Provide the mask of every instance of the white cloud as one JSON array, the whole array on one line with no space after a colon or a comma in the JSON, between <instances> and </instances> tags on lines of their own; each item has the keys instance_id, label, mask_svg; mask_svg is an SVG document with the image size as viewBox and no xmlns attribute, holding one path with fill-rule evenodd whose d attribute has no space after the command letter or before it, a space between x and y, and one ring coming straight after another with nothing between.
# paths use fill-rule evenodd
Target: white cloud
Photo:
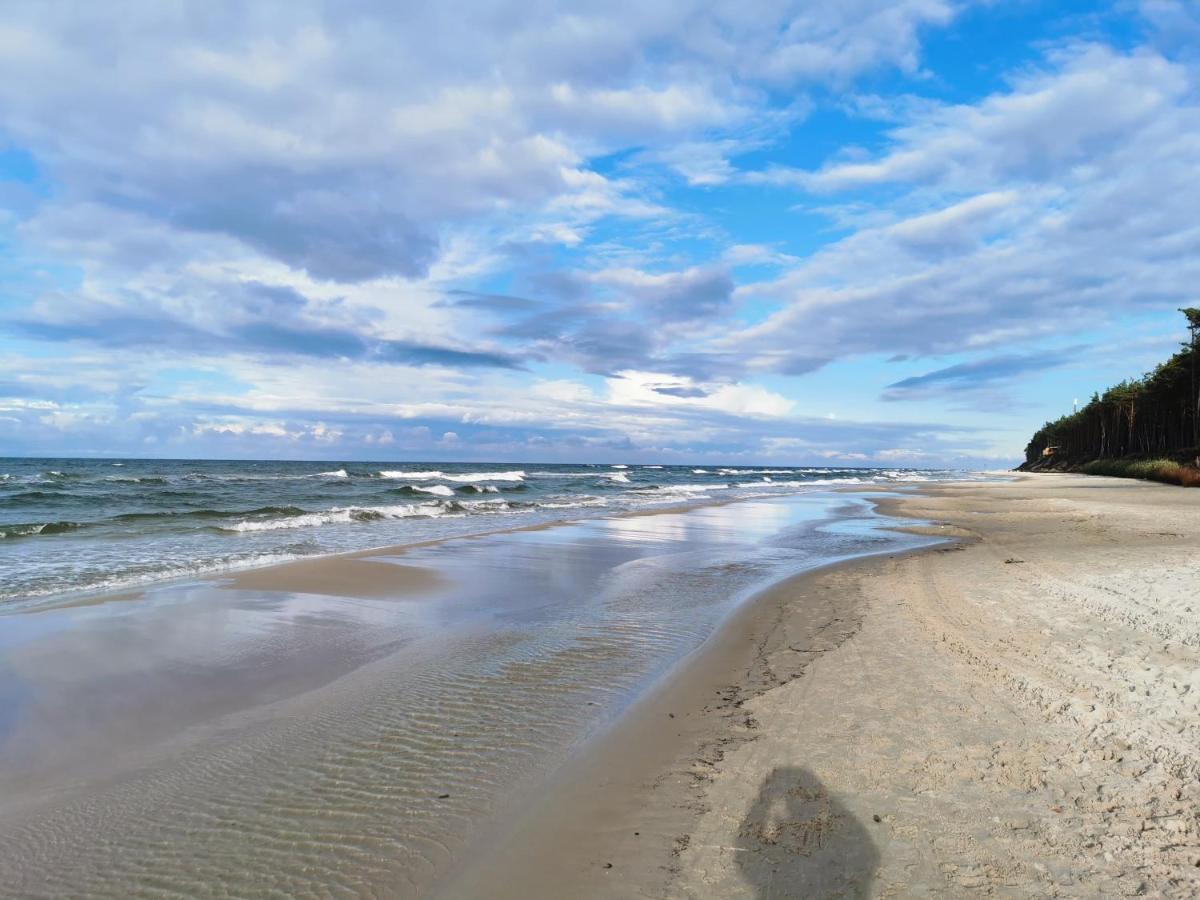
<instances>
[{"instance_id":1,"label":"white cloud","mask_svg":"<svg viewBox=\"0 0 1200 900\"><path fill-rule=\"evenodd\" d=\"M1123 55L1107 47L1096 45L1061 51L1051 56L1052 70L1018 78L1010 91L992 96L980 103L934 107L893 131L894 148L877 160L831 164L803 180L813 190L833 190L890 182L934 182L945 188L971 190L1007 179L1044 181L1057 178L1127 141L1135 130L1152 124L1188 93L1188 78L1180 67L1149 51Z\"/></svg>"},{"instance_id":2,"label":"white cloud","mask_svg":"<svg viewBox=\"0 0 1200 900\"><path fill-rule=\"evenodd\" d=\"M606 380L609 401L615 404L631 406L696 408L738 415L769 417L785 416L793 408L794 402L761 386L744 384L702 385L689 378L662 373L642 372L626 370Z\"/></svg>"},{"instance_id":3,"label":"white cloud","mask_svg":"<svg viewBox=\"0 0 1200 900\"><path fill-rule=\"evenodd\" d=\"M828 245L774 280L739 287L737 297L770 299L779 309L762 321L727 337L722 346L752 355L754 366L802 373L834 359L861 354L936 354L995 347L1096 326L1133 310L1172 309L1189 300L1200 277L1200 231L1193 212L1200 203L1200 185L1193 176L1200 156L1200 106L1183 67L1145 49L1122 55L1108 48L1089 46L1050 54L1045 70L1020 77L1011 89L968 106L913 105L910 120L892 132L893 143L875 159L826 167L806 177L812 186L830 190L893 181L893 190L863 215L851 235Z\"/></svg>"}]
</instances>

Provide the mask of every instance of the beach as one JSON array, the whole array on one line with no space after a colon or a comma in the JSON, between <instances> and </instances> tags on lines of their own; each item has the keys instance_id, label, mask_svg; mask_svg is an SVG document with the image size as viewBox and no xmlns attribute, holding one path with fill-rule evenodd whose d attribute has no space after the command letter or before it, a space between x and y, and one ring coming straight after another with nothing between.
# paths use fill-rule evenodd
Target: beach
<instances>
[{"instance_id":1,"label":"beach","mask_svg":"<svg viewBox=\"0 0 1200 900\"><path fill-rule=\"evenodd\" d=\"M1200 888L1199 669L1200 493L1119 479L1047 475L1000 483L926 487L913 497L881 499L885 510L926 520L958 542L928 551L861 561L799 577L764 594L727 633L728 642L688 673L692 684L668 687L628 722L628 729L576 770L571 790L542 809L450 895L520 897L623 897L1194 896Z\"/></svg>"},{"instance_id":2,"label":"beach","mask_svg":"<svg viewBox=\"0 0 1200 900\"><path fill-rule=\"evenodd\" d=\"M729 501L646 505L614 515L524 525L299 560L125 590L8 607L0 633L0 894L11 896L267 895L427 897L553 789L548 783L660 683L686 683L675 674L766 586L838 560L920 546L935 539L901 532L866 499L814 486L807 491L765 486L756 495L729 490ZM31 537L69 552L71 536ZM378 533L373 519L360 525L360 541ZM81 528L88 547L105 547Z\"/></svg>"},{"instance_id":3,"label":"beach","mask_svg":"<svg viewBox=\"0 0 1200 900\"><path fill-rule=\"evenodd\" d=\"M1199 492L1089 476L1042 475L1003 480L776 496L525 528L315 559L6 616L1 829L5 896L140 895L532 897L1063 896L1192 896L1200 887L1200 739Z\"/></svg>"}]
</instances>

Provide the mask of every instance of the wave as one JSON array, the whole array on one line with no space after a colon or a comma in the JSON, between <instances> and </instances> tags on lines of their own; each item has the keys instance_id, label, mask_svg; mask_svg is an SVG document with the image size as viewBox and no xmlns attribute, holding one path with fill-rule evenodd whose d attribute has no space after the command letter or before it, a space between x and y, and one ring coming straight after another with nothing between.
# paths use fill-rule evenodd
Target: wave
<instances>
[{"instance_id":1,"label":"wave","mask_svg":"<svg viewBox=\"0 0 1200 900\"><path fill-rule=\"evenodd\" d=\"M630 483L630 480L627 475L622 472L618 472L616 473L608 474L607 477L612 481L616 483Z\"/></svg>"},{"instance_id":2,"label":"wave","mask_svg":"<svg viewBox=\"0 0 1200 900\"><path fill-rule=\"evenodd\" d=\"M434 485L426 487L418 486L413 486L417 492L441 496L454 496L454 489L444 485Z\"/></svg>"},{"instance_id":3,"label":"wave","mask_svg":"<svg viewBox=\"0 0 1200 900\"><path fill-rule=\"evenodd\" d=\"M391 479L430 480L434 479L459 483L482 482L522 482L527 474L522 470L515 470L499 472L447 473L437 470L412 472L408 471L384 470L379 473L380 477Z\"/></svg>"},{"instance_id":4,"label":"wave","mask_svg":"<svg viewBox=\"0 0 1200 900\"><path fill-rule=\"evenodd\" d=\"M221 527L219 530L237 532L253 532L312 527L334 524L347 524L417 517L431 518L445 515L445 508L435 503L377 507L347 507L281 518L261 520L247 520Z\"/></svg>"},{"instance_id":5,"label":"wave","mask_svg":"<svg viewBox=\"0 0 1200 900\"><path fill-rule=\"evenodd\" d=\"M692 485L652 485L631 490L628 494L647 495L641 501L655 504L680 500L691 500L710 499L712 491L728 490L731 486L720 482L720 484Z\"/></svg>"},{"instance_id":6,"label":"wave","mask_svg":"<svg viewBox=\"0 0 1200 900\"><path fill-rule=\"evenodd\" d=\"M513 470L501 472L483 472L460 474L449 474L444 476L445 480L453 481L459 483L487 482L491 481L506 482L523 482L526 476L524 470Z\"/></svg>"},{"instance_id":7,"label":"wave","mask_svg":"<svg viewBox=\"0 0 1200 900\"><path fill-rule=\"evenodd\" d=\"M780 474L789 475L796 474L796 470L792 469L751 469L723 468L718 470L718 474L730 476L761 475L773 475Z\"/></svg>"},{"instance_id":8,"label":"wave","mask_svg":"<svg viewBox=\"0 0 1200 900\"><path fill-rule=\"evenodd\" d=\"M197 518L202 519L257 515L294 516L304 515L305 509L293 506L265 506L248 510L235 510L203 509L178 511L174 510L151 512L126 513L114 516L108 521L140 521L175 518Z\"/></svg>"},{"instance_id":9,"label":"wave","mask_svg":"<svg viewBox=\"0 0 1200 900\"><path fill-rule=\"evenodd\" d=\"M36 587L24 587L18 592L8 592L0 585L0 602L25 601L56 595L73 594L93 595L151 584L171 578L208 576L288 562L318 553L317 547L310 544L293 545L274 552L260 552L211 560L180 562L158 562L152 566L144 565L106 577L82 580L74 573L67 582L45 583Z\"/></svg>"},{"instance_id":10,"label":"wave","mask_svg":"<svg viewBox=\"0 0 1200 900\"><path fill-rule=\"evenodd\" d=\"M494 485L463 484L454 490L460 493L499 493L501 489ZM525 484L518 484L517 486L508 490L525 490Z\"/></svg>"},{"instance_id":11,"label":"wave","mask_svg":"<svg viewBox=\"0 0 1200 900\"><path fill-rule=\"evenodd\" d=\"M870 479L866 481L856 477L835 478L822 479L777 481L767 478L754 482L739 482L736 487L745 488L771 489L786 488L797 488L836 484L847 485L870 483Z\"/></svg>"},{"instance_id":12,"label":"wave","mask_svg":"<svg viewBox=\"0 0 1200 900\"><path fill-rule=\"evenodd\" d=\"M57 521L58 522L22 524L0 526L0 539L8 539L37 536L47 536L64 534L87 527L81 523L66 521Z\"/></svg>"},{"instance_id":13,"label":"wave","mask_svg":"<svg viewBox=\"0 0 1200 900\"><path fill-rule=\"evenodd\" d=\"M661 491L665 493L685 495L698 492L726 490L730 489L731 485L724 483L708 483L710 484L673 485L661 487Z\"/></svg>"},{"instance_id":14,"label":"wave","mask_svg":"<svg viewBox=\"0 0 1200 900\"><path fill-rule=\"evenodd\" d=\"M551 501L535 504L539 509L561 509L591 507L603 507L609 505L609 501L605 499L597 497L584 497L573 501Z\"/></svg>"},{"instance_id":15,"label":"wave","mask_svg":"<svg viewBox=\"0 0 1200 900\"><path fill-rule=\"evenodd\" d=\"M85 476L78 473L70 473L57 470L48 470L41 473L40 478L47 480L59 481L80 479Z\"/></svg>"},{"instance_id":16,"label":"wave","mask_svg":"<svg viewBox=\"0 0 1200 900\"><path fill-rule=\"evenodd\" d=\"M486 512L536 507L540 504L532 503L511 502L500 498L491 498L472 501L460 500L448 501L443 508L452 512L468 512L479 510Z\"/></svg>"},{"instance_id":17,"label":"wave","mask_svg":"<svg viewBox=\"0 0 1200 900\"><path fill-rule=\"evenodd\" d=\"M693 474L711 474L710 470L699 468L691 470Z\"/></svg>"},{"instance_id":18,"label":"wave","mask_svg":"<svg viewBox=\"0 0 1200 900\"><path fill-rule=\"evenodd\" d=\"M610 468L620 470L628 469L628 466L623 464L618 464L610 466Z\"/></svg>"},{"instance_id":19,"label":"wave","mask_svg":"<svg viewBox=\"0 0 1200 900\"><path fill-rule=\"evenodd\" d=\"M308 477L321 477L344 478L348 478L349 476L348 472L343 468L331 471L316 473Z\"/></svg>"},{"instance_id":20,"label":"wave","mask_svg":"<svg viewBox=\"0 0 1200 900\"><path fill-rule=\"evenodd\" d=\"M128 476L106 476L103 480L107 482L120 483L136 483L156 485L164 485L169 483L167 478L155 476L138 477Z\"/></svg>"}]
</instances>

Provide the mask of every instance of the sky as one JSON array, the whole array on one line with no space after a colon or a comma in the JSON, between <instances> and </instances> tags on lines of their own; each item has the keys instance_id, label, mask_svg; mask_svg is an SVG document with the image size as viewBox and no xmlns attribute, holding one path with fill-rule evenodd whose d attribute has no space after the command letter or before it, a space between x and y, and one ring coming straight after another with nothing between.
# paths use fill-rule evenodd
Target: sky
<instances>
[{"instance_id":1,"label":"sky","mask_svg":"<svg viewBox=\"0 0 1200 900\"><path fill-rule=\"evenodd\" d=\"M991 468L1015 464L1033 430L1115 381L1141 374L1175 350L1184 333L1177 307L1196 304L1200 282L1200 4L1175 0L955 0L487 2L412 4L366 1L52 3L9 0L0 7L0 455L698 463Z\"/></svg>"}]
</instances>

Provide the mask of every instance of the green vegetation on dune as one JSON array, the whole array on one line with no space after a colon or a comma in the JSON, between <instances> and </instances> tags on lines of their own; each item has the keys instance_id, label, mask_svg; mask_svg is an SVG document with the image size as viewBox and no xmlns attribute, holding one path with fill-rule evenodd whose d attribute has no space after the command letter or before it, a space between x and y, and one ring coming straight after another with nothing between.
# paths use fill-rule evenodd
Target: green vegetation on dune
<instances>
[{"instance_id":1,"label":"green vegetation on dune","mask_svg":"<svg viewBox=\"0 0 1200 900\"><path fill-rule=\"evenodd\" d=\"M1090 461L1079 467L1079 471L1089 474L1136 478L1192 487L1200 487L1200 470L1193 466L1184 465L1170 459L1138 460L1117 460L1103 459Z\"/></svg>"},{"instance_id":2,"label":"green vegetation on dune","mask_svg":"<svg viewBox=\"0 0 1200 900\"><path fill-rule=\"evenodd\" d=\"M1019 468L1026 471L1061 470L1147 479L1189 486L1200 486L1200 372L1200 308L1181 309L1187 319L1190 340L1176 354L1140 379L1125 381L1095 396L1082 408L1045 425L1035 433L1026 448L1026 460Z\"/></svg>"}]
</instances>

